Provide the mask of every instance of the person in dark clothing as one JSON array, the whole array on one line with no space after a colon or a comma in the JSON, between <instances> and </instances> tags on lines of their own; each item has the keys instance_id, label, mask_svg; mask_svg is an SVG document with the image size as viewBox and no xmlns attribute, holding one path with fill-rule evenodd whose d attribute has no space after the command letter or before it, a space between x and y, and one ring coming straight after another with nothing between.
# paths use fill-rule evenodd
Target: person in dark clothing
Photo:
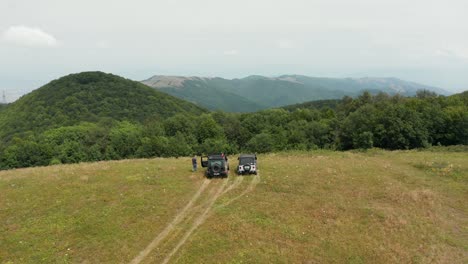
<instances>
[{"instance_id":1,"label":"person in dark clothing","mask_svg":"<svg viewBox=\"0 0 468 264\"><path fill-rule=\"evenodd\" d=\"M196 170L197 172L197 159L195 154L192 159L192 163L193 169L191 170L195 172Z\"/></svg>"}]
</instances>

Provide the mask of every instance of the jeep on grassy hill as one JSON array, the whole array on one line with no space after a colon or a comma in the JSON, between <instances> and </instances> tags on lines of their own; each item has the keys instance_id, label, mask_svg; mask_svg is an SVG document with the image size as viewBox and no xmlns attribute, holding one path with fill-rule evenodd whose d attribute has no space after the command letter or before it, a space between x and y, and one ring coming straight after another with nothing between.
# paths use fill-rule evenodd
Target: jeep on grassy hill
<instances>
[{"instance_id":1,"label":"jeep on grassy hill","mask_svg":"<svg viewBox=\"0 0 468 264\"><path fill-rule=\"evenodd\" d=\"M220 154L213 154L205 156L201 156L201 163L202 167L206 167L207 169L205 173L205 174L208 178L220 176L218 177L227 177L229 172L229 165L227 156L222 153L218 153Z\"/></svg>"},{"instance_id":2,"label":"jeep on grassy hill","mask_svg":"<svg viewBox=\"0 0 468 264\"><path fill-rule=\"evenodd\" d=\"M238 159L239 161L238 169L237 170L238 174L257 174L258 169L257 164L257 158L256 154L241 154Z\"/></svg>"}]
</instances>

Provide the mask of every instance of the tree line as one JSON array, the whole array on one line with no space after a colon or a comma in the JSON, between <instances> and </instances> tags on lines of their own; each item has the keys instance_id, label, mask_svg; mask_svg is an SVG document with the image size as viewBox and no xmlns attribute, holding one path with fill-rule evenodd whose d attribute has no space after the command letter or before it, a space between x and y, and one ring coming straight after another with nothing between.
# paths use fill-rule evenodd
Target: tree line
<instances>
[{"instance_id":1,"label":"tree line","mask_svg":"<svg viewBox=\"0 0 468 264\"><path fill-rule=\"evenodd\" d=\"M228 153L251 152L262 153L289 150L304 150L325 149L340 150L378 148L393 150L402 149L424 148L434 145L468 145L468 92L453 96L445 97L426 91L419 91L416 97L406 98L398 95L392 96L382 93L375 95L365 92L357 98L345 97L334 104L311 108L304 107L271 109L258 112L237 114L218 111L199 115L183 113L169 117L153 116L142 121L102 118L96 122L84 122L74 125L57 127L36 133L32 132L22 133L12 137L9 141L0 143L0 169L5 169L67 163L134 158L167 157L189 156L197 153L224 152Z\"/></svg>"}]
</instances>

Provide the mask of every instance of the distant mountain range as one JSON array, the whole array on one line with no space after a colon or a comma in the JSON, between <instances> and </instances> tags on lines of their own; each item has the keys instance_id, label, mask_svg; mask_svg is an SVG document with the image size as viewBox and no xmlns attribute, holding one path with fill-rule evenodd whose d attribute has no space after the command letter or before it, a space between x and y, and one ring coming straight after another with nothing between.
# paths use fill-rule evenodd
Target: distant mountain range
<instances>
[{"instance_id":1,"label":"distant mountain range","mask_svg":"<svg viewBox=\"0 0 468 264\"><path fill-rule=\"evenodd\" d=\"M231 112L251 112L263 109L301 103L311 101L330 99L338 99L344 96L357 96L364 91L368 91L374 94L380 92L391 94L400 94L404 96L414 96L417 90L430 90L442 95L446 95L450 93L439 88L393 78L321 78L298 75L284 75L277 77L267 77L254 75L244 78L231 80L217 77L211 78L201 77L166 76L156 75L141 82L161 91L197 104L211 110L221 110Z\"/></svg>"}]
</instances>

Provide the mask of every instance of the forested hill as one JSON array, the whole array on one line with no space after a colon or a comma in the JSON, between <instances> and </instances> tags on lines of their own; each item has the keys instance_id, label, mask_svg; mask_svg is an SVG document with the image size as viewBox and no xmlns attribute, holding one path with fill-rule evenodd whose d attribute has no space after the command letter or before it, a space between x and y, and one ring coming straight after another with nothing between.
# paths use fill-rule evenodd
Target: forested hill
<instances>
[{"instance_id":1,"label":"forested hill","mask_svg":"<svg viewBox=\"0 0 468 264\"><path fill-rule=\"evenodd\" d=\"M341 103L341 99L329 99L327 100L323 100L313 101L297 104L290 105L282 107L284 109L291 111L298 109L315 109L320 110L329 108L332 109L336 109L337 106Z\"/></svg>"},{"instance_id":2,"label":"forested hill","mask_svg":"<svg viewBox=\"0 0 468 264\"><path fill-rule=\"evenodd\" d=\"M449 94L442 89L402 80L395 78L320 78L297 75L285 75L274 78L254 75L245 78L233 79L173 76L154 76L141 82L147 85L172 95L198 104L212 110L221 110L229 112L252 112L257 110L301 103L311 101L330 99L340 99L345 96L355 97L366 91L376 94L380 92L384 92L390 95L399 94L403 96L414 96L418 90L428 90L443 95Z\"/></svg>"},{"instance_id":3,"label":"forested hill","mask_svg":"<svg viewBox=\"0 0 468 264\"><path fill-rule=\"evenodd\" d=\"M461 93L450 96L453 97L457 97L461 99L465 104L466 105L468 106L468 90L466 91L465 91Z\"/></svg>"},{"instance_id":4,"label":"forested hill","mask_svg":"<svg viewBox=\"0 0 468 264\"><path fill-rule=\"evenodd\" d=\"M15 102L10 104L0 111L0 137L4 143L15 134L20 135L28 132L39 133L45 130L58 127L74 125L84 121L96 123L105 119L115 121L127 120L133 122L142 122L149 118L165 118L180 113L200 114L207 111L196 105L155 90L140 83L111 74L99 72L84 72L76 74L71 74L53 81L38 89L22 97Z\"/></svg>"}]
</instances>

